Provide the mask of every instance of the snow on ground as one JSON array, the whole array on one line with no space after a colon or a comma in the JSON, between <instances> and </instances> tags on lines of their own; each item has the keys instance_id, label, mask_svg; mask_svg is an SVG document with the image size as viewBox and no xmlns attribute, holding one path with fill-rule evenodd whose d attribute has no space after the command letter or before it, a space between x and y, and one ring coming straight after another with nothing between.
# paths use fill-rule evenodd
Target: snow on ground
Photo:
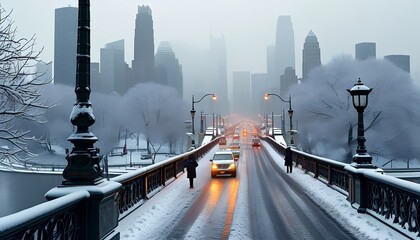
<instances>
[{"instance_id":1,"label":"snow on ground","mask_svg":"<svg viewBox=\"0 0 420 240\"><path fill-rule=\"evenodd\" d=\"M208 177L199 177L209 175L208 171L210 164L208 160L216 150L215 148L200 160L197 170L197 177L194 182L195 188L190 190L187 177L183 173L178 179L174 181L146 202L138 209L119 222L117 229L121 234L121 239L160 239L162 235L165 236L176 222L177 218L181 217L200 194L202 188L208 180ZM407 239L405 236L387 226L371 216L367 214L359 214L350 204L344 195L329 187L325 184L309 175L304 173L301 169L295 168L293 173L288 175L305 188L309 196L334 218L349 229L352 232L356 233L358 238L363 239L379 239L377 240ZM240 175L239 193L230 235L230 239L251 239L250 225L247 208L248 208L247 193L247 182L246 173ZM284 159L266 143L263 143L278 164L284 169ZM186 239L194 239L194 231L191 231ZM245 171L245 164L241 164L241 172Z\"/></svg>"}]
</instances>

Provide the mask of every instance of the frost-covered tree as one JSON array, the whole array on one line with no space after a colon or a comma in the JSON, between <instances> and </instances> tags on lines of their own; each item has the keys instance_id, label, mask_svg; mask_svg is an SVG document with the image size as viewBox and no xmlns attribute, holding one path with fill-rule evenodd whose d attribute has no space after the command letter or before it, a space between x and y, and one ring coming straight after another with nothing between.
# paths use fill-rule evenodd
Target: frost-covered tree
<instances>
[{"instance_id":1,"label":"frost-covered tree","mask_svg":"<svg viewBox=\"0 0 420 240\"><path fill-rule=\"evenodd\" d=\"M33 139L29 130L24 130L17 127L17 120L40 123L44 123L42 116L46 109L52 107L40 96L39 87L50 82L41 79L42 73L36 73L34 69L35 64L40 61L39 57L42 50L38 51L35 48L35 36L28 38L18 37L17 30L11 17L11 12L7 12L2 8L0 8L0 147L0 158L4 159L21 160L32 153L27 149L27 141Z\"/></svg>"},{"instance_id":2,"label":"frost-covered tree","mask_svg":"<svg viewBox=\"0 0 420 240\"><path fill-rule=\"evenodd\" d=\"M344 161L348 161L348 157L354 153L357 145L357 114L352 104L350 94L345 90L352 87L360 77L362 82L373 89L369 96L369 103L364 113L365 133L367 150L372 156L390 159L410 159L417 158L420 154L418 144L420 137L420 112L417 108L420 104L420 91L409 75L398 68L391 63L384 60L377 60L357 61L348 57L334 59L331 63L313 70L305 81L291 90L295 113L294 118L299 121L300 138L311 139L315 140L317 144L311 143L314 153Z\"/></svg>"},{"instance_id":3,"label":"frost-covered tree","mask_svg":"<svg viewBox=\"0 0 420 240\"><path fill-rule=\"evenodd\" d=\"M153 150L151 153L153 163L157 153L164 144L173 144L184 132L184 114L186 106L177 93L175 89L165 86L153 83L138 84L129 90L123 98L121 110L125 120L125 124L131 131L143 133L146 137L148 144Z\"/></svg>"}]
</instances>

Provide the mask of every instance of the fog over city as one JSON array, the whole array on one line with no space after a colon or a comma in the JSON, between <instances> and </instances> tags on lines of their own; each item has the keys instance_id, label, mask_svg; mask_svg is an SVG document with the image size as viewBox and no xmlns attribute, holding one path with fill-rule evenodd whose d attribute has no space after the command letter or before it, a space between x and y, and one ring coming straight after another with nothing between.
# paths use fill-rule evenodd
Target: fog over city
<instances>
[{"instance_id":1,"label":"fog over city","mask_svg":"<svg viewBox=\"0 0 420 240\"><path fill-rule=\"evenodd\" d=\"M110 150L118 133L106 131L110 128L117 128L122 125L147 135L148 131L160 129L169 133L171 129L182 129L182 121L190 117L187 107L192 94L208 92L208 86L217 76L212 70L210 43L212 38L224 38L226 50L228 91L232 102L232 80L234 72L267 73L268 47L276 44L276 32L279 16L290 16L293 29L295 52L295 72L298 79L302 78L302 49L308 33L315 34L319 45L322 66L314 69L300 85L280 94L292 94L295 116L303 147L312 152L346 161L351 154L348 149L355 149L355 136L349 145L345 145L350 127L355 133L356 114L348 102L349 95L346 90L361 77L363 82L374 89L371 102L366 113L366 119L375 123L366 133L368 139L381 139L385 141L367 141L368 149L379 156L386 155L386 158L398 158L399 152L405 152L408 159L419 155L413 151L417 129L412 121L419 118L417 113L410 111L419 105L417 84L420 80L420 53L418 44L420 28L410 28L418 17L417 11L420 7L420 2L413 0L401 2L376 0L370 1L337 1L329 0L281 1L271 0L262 2L246 0L222 1L196 1L192 0L170 1L127 1L91 0L91 62L101 61L100 52L107 44L123 39L124 60L131 68L134 52L135 20L140 6L149 6L152 14L155 52L163 41L165 47L171 49L182 66L183 84L183 96L175 97L172 102L163 96L176 96L177 92L151 84L133 87L122 96L92 93L92 100L97 120L93 130L101 140L98 144L105 151ZM43 50L39 58L46 62L54 61L54 31L55 9L68 6L77 7L78 1L49 1L43 0L26 2L7 0L0 5L7 11L13 10L11 15L19 37L36 36L36 48ZM57 141L64 146L72 127L68 120L74 95L72 87L57 86L52 90L42 90L50 103L61 103L60 107L48 111L46 117L49 123L45 130ZM376 42L376 59L363 62L355 61L355 44L362 42ZM382 58L387 55L410 55L410 73L406 73ZM158 117L175 120L172 126L158 125L154 127L149 124L160 121L155 115L144 116L143 112L152 112L152 108L157 108L167 115ZM253 109L260 113L279 113L278 103L272 103L271 109ZM337 104L330 113L319 109L327 102ZM139 114L127 103L145 103ZM339 150L334 157L324 152L328 146ZM132 119L142 119L141 123L134 127ZM216 104L208 113L221 111ZM310 141L319 141L322 146L311 146ZM335 96L327 94L334 92L340 93ZM158 91L161 96L150 94ZM381 134L388 132L386 138ZM142 95L142 100L135 98ZM63 122L69 127L62 127ZM177 102L183 98L184 102Z\"/></svg>"},{"instance_id":2,"label":"fog over city","mask_svg":"<svg viewBox=\"0 0 420 240\"><path fill-rule=\"evenodd\" d=\"M296 74L301 78L302 54L303 42L310 29L317 35L320 46L322 63L326 64L338 55L347 54L354 56L354 44L361 42L376 42L377 58L381 59L386 55L396 54L411 55L411 75L418 82L420 78L420 53L418 43L420 36L420 29L413 25L419 17L420 2L416 0L395 1L387 0L347 0L343 1L327 0L314 1L310 0L267 0L263 1L249 0L231 0L200 1L190 0L171 1L155 0L141 1L127 0L123 1L101 0L91 0L92 61L99 61L99 50L107 43L122 39L125 39L125 60L130 65L133 58L135 17L139 5L149 5L152 11L154 29L155 51L161 41L169 41L183 67L186 95L190 93L189 87L193 81L199 81L199 75L194 73L193 57L201 51L208 49L210 36L224 35L226 43L228 80L231 81L233 71L249 71L253 73L266 72L267 53L266 48L274 43L277 17L281 15L290 15L293 24L295 44ZM37 35L37 45L46 47L41 57L45 61L52 61L54 49L54 8L70 6L77 6L77 1L62 0L58 1L39 0L35 1L26 1L4 0L1 5L6 9L13 9L13 17L19 32L23 36Z\"/></svg>"}]
</instances>

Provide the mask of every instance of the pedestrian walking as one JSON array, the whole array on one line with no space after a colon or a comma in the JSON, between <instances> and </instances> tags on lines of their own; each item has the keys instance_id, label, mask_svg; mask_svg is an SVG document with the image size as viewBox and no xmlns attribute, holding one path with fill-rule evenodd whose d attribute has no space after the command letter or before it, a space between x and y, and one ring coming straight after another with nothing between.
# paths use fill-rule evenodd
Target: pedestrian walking
<instances>
[{"instance_id":1,"label":"pedestrian walking","mask_svg":"<svg viewBox=\"0 0 420 240\"><path fill-rule=\"evenodd\" d=\"M284 165L285 165L287 169L287 173L292 173L292 167L293 163L292 158L292 151L290 147L287 147L285 151L285 161Z\"/></svg>"},{"instance_id":2,"label":"pedestrian walking","mask_svg":"<svg viewBox=\"0 0 420 240\"><path fill-rule=\"evenodd\" d=\"M196 178L196 168L198 165L198 163L196 161L194 156L192 155L191 154L188 158L187 163L186 161L185 167L187 170L187 177L189 180L190 188L193 188L193 179Z\"/></svg>"}]
</instances>

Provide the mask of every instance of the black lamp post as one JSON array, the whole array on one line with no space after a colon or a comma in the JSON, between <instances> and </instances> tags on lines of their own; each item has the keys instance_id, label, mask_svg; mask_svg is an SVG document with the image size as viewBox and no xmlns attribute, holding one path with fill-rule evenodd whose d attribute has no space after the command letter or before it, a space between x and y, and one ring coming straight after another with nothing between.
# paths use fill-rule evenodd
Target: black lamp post
<instances>
[{"instance_id":1,"label":"black lamp post","mask_svg":"<svg viewBox=\"0 0 420 240\"><path fill-rule=\"evenodd\" d=\"M289 99L288 101L283 99L282 97L277 94L273 93L267 93L264 95L264 99L267 100L268 100L271 95L278 97L280 100L286 103L289 103L289 107L288 112L290 123L290 135L291 133L290 145L294 145L293 134L293 130L292 132L293 127L292 122L293 114L293 110L291 106L291 97L289 94Z\"/></svg>"},{"instance_id":2,"label":"black lamp post","mask_svg":"<svg viewBox=\"0 0 420 240\"><path fill-rule=\"evenodd\" d=\"M212 95L212 99L215 100L217 99L216 95L212 93L208 93L210 94L206 94L197 101L194 100L194 95L192 95L192 108L190 112L191 112L192 124L192 133L194 136L195 132L194 123L194 119L196 111L194 107L195 102L196 103L198 103L202 100L207 96L208 96Z\"/></svg>"},{"instance_id":3,"label":"black lamp post","mask_svg":"<svg viewBox=\"0 0 420 240\"><path fill-rule=\"evenodd\" d=\"M352 98L353 105L358 113L358 130L357 128L358 135L357 139L358 143L356 153L353 157L353 162L360 166L361 165L367 166L372 165L372 158L367 152L365 145L364 128L363 117L363 113L368 104L368 96L372 89L363 84L359 78L358 82L350 89L346 89L351 94Z\"/></svg>"},{"instance_id":4,"label":"black lamp post","mask_svg":"<svg viewBox=\"0 0 420 240\"><path fill-rule=\"evenodd\" d=\"M76 95L76 101L73 107L70 117L71 122L77 129L68 139L74 146L71 151L66 157L68 164L63 172L63 177L67 180L62 183L64 184L74 185L79 184L92 184L97 180L102 179L102 170L99 165L100 158L99 155L99 149L93 146L98 139L88 128L95 123L95 119L89 98L91 90L90 87L90 0L79 0L79 7L78 14L79 18L78 23L77 66L75 91Z\"/></svg>"}]
</instances>

